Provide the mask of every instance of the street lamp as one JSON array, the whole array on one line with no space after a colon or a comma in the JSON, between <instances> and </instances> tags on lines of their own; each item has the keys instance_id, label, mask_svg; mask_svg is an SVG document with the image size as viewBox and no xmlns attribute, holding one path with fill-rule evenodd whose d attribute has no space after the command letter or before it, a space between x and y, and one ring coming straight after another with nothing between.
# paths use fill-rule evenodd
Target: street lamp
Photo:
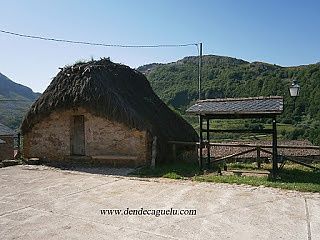
<instances>
[{"instance_id":1,"label":"street lamp","mask_svg":"<svg viewBox=\"0 0 320 240\"><path fill-rule=\"evenodd\" d=\"M295 102L298 95L299 97L300 89L300 85L296 82L298 81L294 79L292 82L291 86L289 87L290 95L292 98L293 96L294 104L294 110L295 108Z\"/></svg>"}]
</instances>

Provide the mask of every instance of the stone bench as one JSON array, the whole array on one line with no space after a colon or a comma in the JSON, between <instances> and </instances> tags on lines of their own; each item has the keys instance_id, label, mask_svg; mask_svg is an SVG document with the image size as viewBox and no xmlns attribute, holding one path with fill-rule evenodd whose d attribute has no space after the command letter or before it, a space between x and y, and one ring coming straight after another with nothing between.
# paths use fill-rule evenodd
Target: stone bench
<instances>
[{"instance_id":1,"label":"stone bench","mask_svg":"<svg viewBox=\"0 0 320 240\"><path fill-rule=\"evenodd\" d=\"M16 165L20 164L20 161L16 160L3 160L2 163L3 167L13 166Z\"/></svg>"},{"instance_id":2,"label":"stone bench","mask_svg":"<svg viewBox=\"0 0 320 240\"><path fill-rule=\"evenodd\" d=\"M41 164L41 160L38 158L28 158L30 159L26 159L25 162L26 164L31 165L40 165Z\"/></svg>"}]
</instances>

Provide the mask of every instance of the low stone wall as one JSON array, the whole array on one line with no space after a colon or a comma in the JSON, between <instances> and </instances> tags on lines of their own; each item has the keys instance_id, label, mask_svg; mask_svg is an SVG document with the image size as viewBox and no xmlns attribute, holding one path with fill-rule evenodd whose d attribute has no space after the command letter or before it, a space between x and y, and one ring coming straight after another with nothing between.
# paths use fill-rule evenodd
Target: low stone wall
<instances>
[{"instance_id":1,"label":"low stone wall","mask_svg":"<svg viewBox=\"0 0 320 240\"><path fill-rule=\"evenodd\" d=\"M78 109L72 109L64 111L58 111L54 112L33 127L28 133L23 136L23 154L25 158L37 157L59 162L64 161L65 157L71 155L71 147L70 143L72 119L74 115L83 115L85 123L85 156L120 155L136 156L141 165L147 164L150 158L150 138L146 131L140 131L136 129L131 129L123 124L117 122L113 122L107 119L95 116L84 109L80 108Z\"/></svg>"},{"instance_id":2,"label":"low stone wall","mask_svg":"<svg viewBox=\"0 0 320 240\"><path fill-rule=\"evenodd\" d=\"M14 155L14 140L13 136L0 136L0 140L1 139L6 142L5 143L1 143L0 146L0 161L2 160L13 159Z\"/></svg>"}]
</instances>

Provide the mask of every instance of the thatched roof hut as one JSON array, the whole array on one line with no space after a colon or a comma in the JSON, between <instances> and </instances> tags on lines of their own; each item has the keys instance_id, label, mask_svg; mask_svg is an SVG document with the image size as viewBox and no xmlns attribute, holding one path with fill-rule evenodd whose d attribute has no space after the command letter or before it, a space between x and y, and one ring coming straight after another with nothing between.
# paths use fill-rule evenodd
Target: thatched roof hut
<instances>
[{"instance_id":1,"label":"thatched roof hut","mask_svg":"<svg viewBox=\"0 0 320 240\"><path fill-rule=\"evenodd\" d=\"M187 141L197 141L197 135L195 131L186 121L171 110L165 105L153 91L149 83L143 74L124 65L114 63L107 59L103 59L99 61L92 61L85 63L77 63L72 66L63 68L57 75L39 99L33 104L25 117L21 127L22 134L25 136L25 141L35 142L36 138L32 137L33 133L36 128L38 136L41 123L50 121L50 117L54 113L62 113L68 111L73 111L70 116L80 114L84 111L91 115L110 122L115 122L121 124L129 129L134 129L145 132L151 137L157 136L162 155L162 159L165 151L165 145L168 140ZM26 151L32 155L36 155L37 151L30 152ZM25 145L32 148L28 142ZM49 128L42 123L43 127Z\"/></svg>"}]
</instances>

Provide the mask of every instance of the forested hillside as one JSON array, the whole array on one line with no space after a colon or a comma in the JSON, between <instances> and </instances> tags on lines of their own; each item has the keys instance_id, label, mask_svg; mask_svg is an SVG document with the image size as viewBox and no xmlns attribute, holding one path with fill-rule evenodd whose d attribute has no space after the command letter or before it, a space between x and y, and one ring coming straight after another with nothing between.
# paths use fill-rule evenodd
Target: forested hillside
<instances>
[{"instance_id":1,"label":"forested hillside","mask_svg":"<svg viewBox=\"0 0 320 240\"><path fill-rule=\"evenodd\" d=\"M19 127L22 119L24 115L33 102L41 95L39 93L35 93L29 88L20 84L14 82L4 75L0 73L0 122L14 129L20 128Z\"/></svg>"},{"instance_id":2,"label":"forested hillside","mask_svg":"<svg viewBox=\"0 0 320 240\"><path fill-rule=\"evenodd\" d=\"M300 137L307 138L316 144L320 144L320 63L310 65L291 67L285 67L259 62L249 62L242 60L233 58L210 55L203 56L202 83L202 98L214 98L239 97L280 95L285 97L285 110L283 114L279 119L282 123L289 123L294 124L295 128L294 132L289 137L294 139ZM148 64L137 69L145 73L154 90L164 101L182 114L198 97L198 57L187 57L176 62L167 64ZM293 109L293 100L290 98L288 89L293 79L297 79L301 87L300 95L296 101L296 107Z\"/></svg>"},{"instance_id":3,"label":"forested hillside","mask_svg":"<svg viewBox=\"0 0 320 240\"><path fill-rule=\"evenodd\" d=\"M316 144L320 144L320 63L302 66L290 67L285 67L259 62L249 62L239 59L211 55L203 56L202 83L202 98L215 98L261 96L278 95L284 96L285 100L284 112L280 118L280 122L293 125L287 133L283 132L282 135L286 135L288 139L306 138ZM181 114L185 116L185 109L197 100L198 96L198 57L187 57L174 63L164 64L153 63L139 67L138 70L144 73L147 77L156 93L170 106ZM34 92L29 88L13 82L8 78L0 73L0 122L5 124L14 129L18 128L25 113L29 107L37 98L40 94ZM293 100L290 98L288 89L293 79L297 79L301 87L301 92L296 101L296 107L293 109ZM8 99L20 101L1 101L1 99Z\"/></svg>"}]
</instances>

